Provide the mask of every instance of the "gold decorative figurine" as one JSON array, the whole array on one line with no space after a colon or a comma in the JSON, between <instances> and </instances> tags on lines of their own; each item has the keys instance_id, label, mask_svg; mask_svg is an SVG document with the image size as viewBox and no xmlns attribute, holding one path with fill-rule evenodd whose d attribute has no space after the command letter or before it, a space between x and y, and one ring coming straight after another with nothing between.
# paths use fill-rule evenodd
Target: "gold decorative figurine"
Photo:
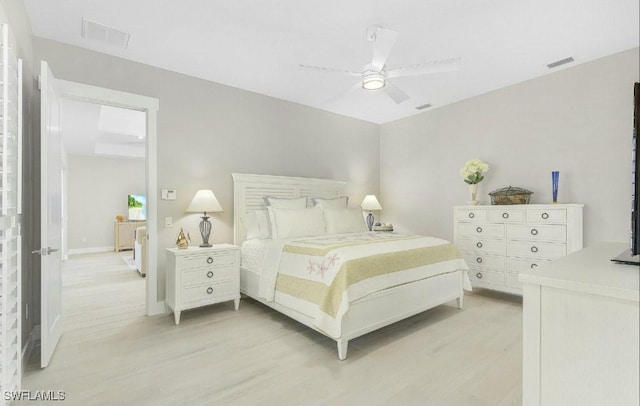
<instances>
[{"instance_id":1,"label":"gold decorative figurine","mask_svg":"<svg viewBox=\"0 0 640 406\"><path fill-rule=\"evenodd\" d=\"M176 241L176 245L178 246L178 249L187 249L190 241L190 237L188 233L187 233L186 237L182 228L181 228Z\"/></svg>"}]
</instances>

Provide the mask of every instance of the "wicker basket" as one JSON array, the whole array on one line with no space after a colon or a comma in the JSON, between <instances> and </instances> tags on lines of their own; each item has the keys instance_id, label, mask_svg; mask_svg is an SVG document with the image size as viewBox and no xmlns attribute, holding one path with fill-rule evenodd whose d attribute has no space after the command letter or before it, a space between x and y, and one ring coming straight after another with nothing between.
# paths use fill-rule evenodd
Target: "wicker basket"
<instances>
[{"instance_id":1,"label":"wicker basket","mask_svg":"<svg viewBox=\"0 0 640 406\"><path fill-rule=\"evenodd\" d=\"M532 192L523 188L517 187L513 187L509 186L507 187L501 188L493 191L489 193L491 200L491 205L504 205L525 204L529 204Z\"/></svg>"}]
</instances>

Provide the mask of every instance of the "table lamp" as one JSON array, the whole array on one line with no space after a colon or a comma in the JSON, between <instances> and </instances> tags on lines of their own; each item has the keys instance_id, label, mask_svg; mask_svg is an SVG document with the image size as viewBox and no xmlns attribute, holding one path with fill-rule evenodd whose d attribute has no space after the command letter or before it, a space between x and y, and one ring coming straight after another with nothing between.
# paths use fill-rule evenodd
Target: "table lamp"
<instances>
[{"instance_id":1,"label":"table lamp","mask_svg":"<svg viewBox=\"0 0 640 406\"><path fill-rule=\"evenodd\" d=\"M374 223L374 217L372 213L373 210L383 210L375 195L366 195L362 202L361 206L363 210L368 210L369 213L366 219L367 224L369 231L373 231L372 230Z\"/></svg>"},{"instance_id":2,"label":"table lamp","mask_svg":"<svg viewBox=\"0 0 640 406\"><path fill-rule=\"evenodd\" d=\"M212 190L198 190L193 198L186 211L189 212L203 212L202 220L199 225L199 227L203 241L200 247L211 247L211 244L208 242L212 226L207 215L207 212L222 212L223 210Z\"/></svg>"}]
</instances>

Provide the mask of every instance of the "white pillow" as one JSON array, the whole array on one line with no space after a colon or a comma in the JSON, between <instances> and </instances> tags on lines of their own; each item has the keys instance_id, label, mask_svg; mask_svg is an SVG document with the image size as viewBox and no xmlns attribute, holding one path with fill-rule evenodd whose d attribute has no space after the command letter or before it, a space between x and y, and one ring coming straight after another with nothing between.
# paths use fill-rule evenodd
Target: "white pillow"
<instances>
[{"instance_id":1,"label":"white pillow","mask_svg":"<svg viewBox=\"0 0 640 406\"><path fill-rule=\"evenodd\" d=\"M274 239L279 239L323 235L325 232L325 224L322 207L316 206L312 208L296 209L277 208L270 206L268 208L271 220L272 230L272 235Z\"/></svg>"},{"instance_id":2,"label":"white pillow","mask_svg":"<svg viewBox=\"0 0 640 406\"><path fill-rule=\"evenodd\" d=\"M268 196L264 198L265 204L272 207L277 208L302 209L307 207L307 197L293 198L284 198L272 197Z\"/></svg>"},{"instance_id":3,"label":"white pillow","mask_svg":"<svg viewBox=\"0 0 640 406\"><path fill-rule=\"evenodd\" d=\"M271 237L271 230L269 217L267 210L259 210L248 213L243 217L241 219L245 229L245 239L263 239Z\"/></svg>"},{"instance_id":4,"label":"white pillow","mask_svg":"<svg viewBox=\"0 0 640 406\"><path fill-rule=\"evenodd\" d=\"M367 232L368 228L365 223L361 208L341 209L336 209L324 208L324 217L326 225L326 230L327 234L335 234L352 233Z\"/></svg>"},{"instance_id":5,"label":"white pillow","mask_svg":"<svg viewBox=\"0 0 640 406\"><path fill-rule=\"evenodd\" d=\"M348 208L348 196L342 196L335 198L311 198L313 205L320 205L324 208L331 208L335 209L340 208Z\"/></svg>"}]
</instances>

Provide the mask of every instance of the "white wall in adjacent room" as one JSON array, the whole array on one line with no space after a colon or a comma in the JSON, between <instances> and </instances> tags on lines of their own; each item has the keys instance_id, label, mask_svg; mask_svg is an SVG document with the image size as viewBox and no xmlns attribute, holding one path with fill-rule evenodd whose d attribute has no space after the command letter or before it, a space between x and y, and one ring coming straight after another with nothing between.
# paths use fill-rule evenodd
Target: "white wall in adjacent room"
<instances>
[{"instance_id":1,"label":"white wall in adjacent room","mask_svg":"<svg viewBox=\"0 0 640 406\"><path fill-rule=\"evenodd\" d=\"M141 159L114 158L94 156L68 155L67 160L67 188L68 241L70 253L96 250L113 249L114 243L114 224L116 215L127 216L127 198L129 194L145 194L145 161Z\"/></svg>"},{"instance_id":2,"label":"white wall in adjacent room","mask_svg":"<svg viewBox=\"0 0 640 406\"><path fill-rule=\"evenodd\" d=\"M573 67L568 67L549 75L511 86L381 126L381 200L383 221L394 222L396 229L453 239L452 206L464 204L469 200L468 188L459 175L459 170L469 158L479 158L491 166L479 190L481 204L490 204L488 192L507 186L518 186L534 191L532 203L550 203L552 199L551 188L551 171L560 170L559 199L560 203L584 203L584 245L601 240L628 241L630 232L631 186L631 154L633 115L633 83L639 80L639 52L638 48Z\"/></svg>"}]
</instances>

